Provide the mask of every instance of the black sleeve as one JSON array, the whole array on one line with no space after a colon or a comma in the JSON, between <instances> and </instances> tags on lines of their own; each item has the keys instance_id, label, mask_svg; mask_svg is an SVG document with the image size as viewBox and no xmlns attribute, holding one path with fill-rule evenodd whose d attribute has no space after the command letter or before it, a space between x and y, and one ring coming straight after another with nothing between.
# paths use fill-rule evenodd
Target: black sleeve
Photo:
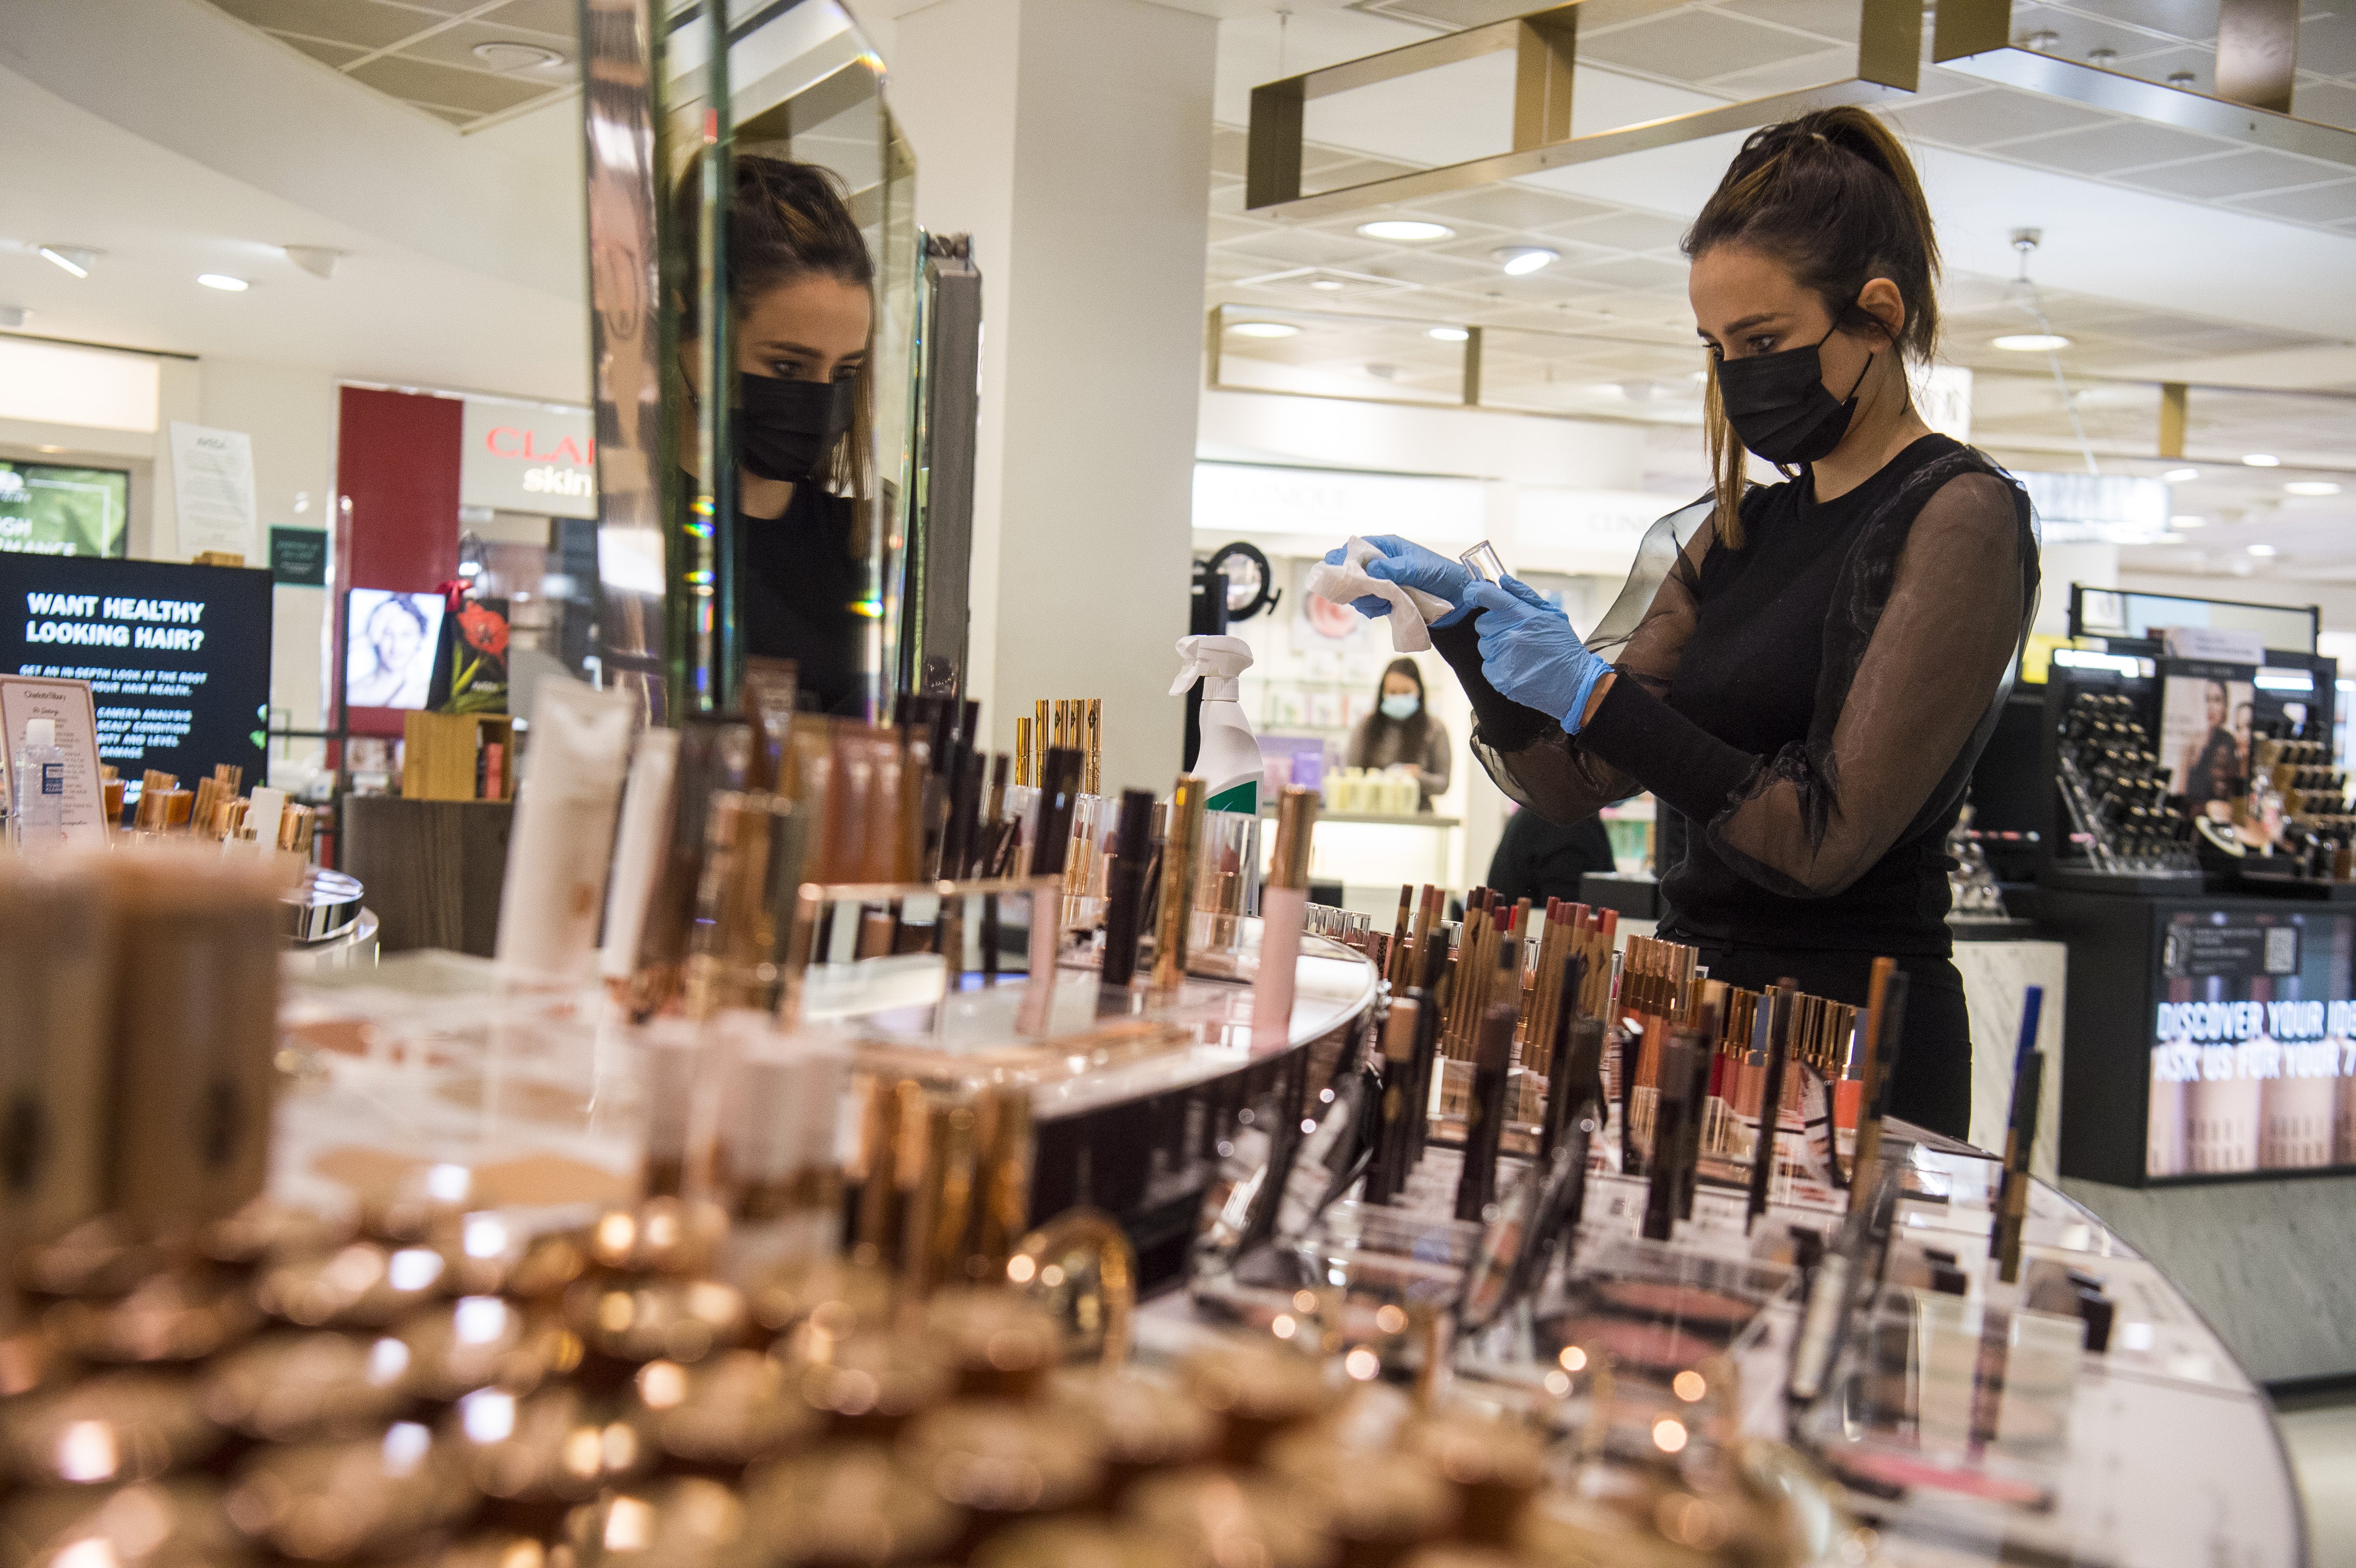
<instances>
[{"instance_id":1,"label":"black sleeve","mask_svg":"<svg viewBox=\"0 0 2356 1568\"><path fill-rule=\"evenodd\" d=\"M1579 733L1581 744L1612 766L1644 783L1655 795L1697 820L1708 821L1721 813L1759 768L1761 759L1719 740L1633 680L1616 678L1593 715Z\"/></svg>"}]
</instances>

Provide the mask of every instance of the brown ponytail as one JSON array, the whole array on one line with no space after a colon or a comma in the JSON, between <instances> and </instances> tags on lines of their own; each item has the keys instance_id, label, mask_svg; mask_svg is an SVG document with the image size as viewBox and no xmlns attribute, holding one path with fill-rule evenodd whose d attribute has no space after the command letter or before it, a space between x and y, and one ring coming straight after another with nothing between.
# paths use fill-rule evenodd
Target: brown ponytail
<instances>
[{"instance_id":1,"label":"brown ponytail","mask_svg":"<svg viewBox=\"0 0 2356 1568\"><path fill-rule=\"evenodd\" d=\"M1824 302L1837 329L1890 336L1880 322L1856 303L1867 282L1880 276L1897 284L1906 317L1892 347L1919 364L1934 354L1940 332L1935 291L1940 261L1931 213L1914 166L1900 141L1881 121L1861 107L1838 105L1762 129L1750 135L1681 243L1689 260L1720 245L1739 245L1775 258ZM1714 368L1706 390L1705 427L1715 486L1719 537L1731 548L1741 547L1740 502L1747 486L1747 454L1722 411Z\"/></svg>"}]
</instances>

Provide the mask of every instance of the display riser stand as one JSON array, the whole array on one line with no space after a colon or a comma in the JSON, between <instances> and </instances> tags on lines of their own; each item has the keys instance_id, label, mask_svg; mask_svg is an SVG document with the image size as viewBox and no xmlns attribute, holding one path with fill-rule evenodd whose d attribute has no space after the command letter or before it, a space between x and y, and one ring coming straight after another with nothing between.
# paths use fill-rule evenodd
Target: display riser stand
<instances>
[{"instance_id":1,"label":"display riser stand","mask_svg":"<svg viewBox=\"0 0 2356 1568\"><path fill-rule=\"evenodd\" d=\"M2334 1175L2256 1181L2225 1180L2136 1188L2064 1178L2061 1187L2160 1267L2203 1317L2254 1380L2273 1389L2356 1377L2356 1321L2344 1309L2356 1269L2356 1175Z\"/></svg>"},{"instance_id":2,"label":"display riser stand","mask_svg":"<svg viewBox=\"0 0 2356 1568\"><path fill-rule=\"evenodd\" d=\"M2356 1373L2356 1324L2342 1310L2356 1268L2356 1174L2346 1169L2244 1168L2229 1174L2148 1173L2156 1005L2170 998L2163 947L2171 920L2187 913L2232 921L2345 921L2338 906L2232 893L2150 898L2094 896L2047 885L2039 910L2048 933L2069 944L2065 1049L2062 1063L2061 1172L2065 1189L2160 1265L2260 1383L2290 1383ZM2177 980L2178 1000L2207 999L2208 980ZM2341 993L2303 982L2302 999L2338 1000Z\"/></svg>"}]
</instances>

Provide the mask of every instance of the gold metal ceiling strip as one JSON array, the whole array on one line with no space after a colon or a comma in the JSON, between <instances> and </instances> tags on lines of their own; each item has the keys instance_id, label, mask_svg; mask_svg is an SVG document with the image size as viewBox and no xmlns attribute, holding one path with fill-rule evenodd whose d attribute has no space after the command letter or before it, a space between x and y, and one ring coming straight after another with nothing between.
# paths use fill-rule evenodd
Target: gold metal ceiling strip
<instances>
[{"instance_id":1,"label":"gold metal ceiling strip","mask_svg":"<svg viewBox=\"0 0 2356 1568\"><path fill-rule=\"evenodd\" d=\"M1915 0L1859 0L1858 59L1855 76L1811 87L1580 136L1569 134L1578 19L1598 9L1601 0L1575 1L1298 75L1252 89L1247 154L1246 209L1281 219L1316 219L1505 181L1536 173L1762 125L1794 113L1837 103L1878 103L1918 86L1922 16ZM1497 155L1305 197L1300 190L1307 102L1506 50L1516 52L1513 149ZM1612 0L1609 18L1615 23L1646 12L1676 9L1682 0Z\"/></svg>"},{"instance_id":2,"label":"gold metal ceiling strip","mask_svg":"<svg viewBox=\"0 0 2356 1568\"><path fill-rule=\"evenodd\" d=\"M2205 133L2235 143L2356 165L2356 131L2250 106L2008 45L1935 61L1943 69L2163 125Z\"/></svg>"},{"instance_id":3,"label":"gold metal ceiling strip","mask_svg":"<svg viewBox=\"0 0 2356 1568\"><path fill-rule=\"evenodd\" d=\"M1854 78L1544 144L1303 197L1258 208L1259 215L1294 222L1326 218L1386 205L1404 203L1523 177L1541 172L1759 127L1815 109L1843 103L1879 105L1908 96L1905 90Z\"/></svg>"},{"instance_id":4,"label":"gold metal ceiling strip","mask_svg":"<svg viewBox=\"0 0 2356 1568\"><path fill-rule=\"evenodd\" d=\"M2222 11L2216 96L2175 87L2016 46L2012 39L2011 0L1938 0L1932 59L1941 69L2031 92L2248 145L2356 165L2356 132L2289 114L2291 72L2295 65L2295 6L2290 34L2284 31L2279 0L2227 0ZM2234 92L2247 93L2252 101L2236 101Z\"/></svg>"}]
</instances>

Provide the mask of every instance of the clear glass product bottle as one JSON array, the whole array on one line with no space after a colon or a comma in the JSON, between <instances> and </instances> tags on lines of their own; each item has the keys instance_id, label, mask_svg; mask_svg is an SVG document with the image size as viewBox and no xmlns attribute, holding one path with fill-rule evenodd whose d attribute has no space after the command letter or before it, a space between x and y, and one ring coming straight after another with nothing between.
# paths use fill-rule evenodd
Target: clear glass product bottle
<instances>
[{"instance_id":1,"label":"clear glass product bottle","mask_svg":"<svg viewBox=\"0 0 2356 1568\"><path fill-rule=\"evenodd\" d=\"M12 820L15 840L21 853L37 853L64 844L63 805L65 753L55 742L55 723L51 719L37 718L27 720L24 742L17 751L13 776L17 793Z\"/></svg>"}]
</instances>

